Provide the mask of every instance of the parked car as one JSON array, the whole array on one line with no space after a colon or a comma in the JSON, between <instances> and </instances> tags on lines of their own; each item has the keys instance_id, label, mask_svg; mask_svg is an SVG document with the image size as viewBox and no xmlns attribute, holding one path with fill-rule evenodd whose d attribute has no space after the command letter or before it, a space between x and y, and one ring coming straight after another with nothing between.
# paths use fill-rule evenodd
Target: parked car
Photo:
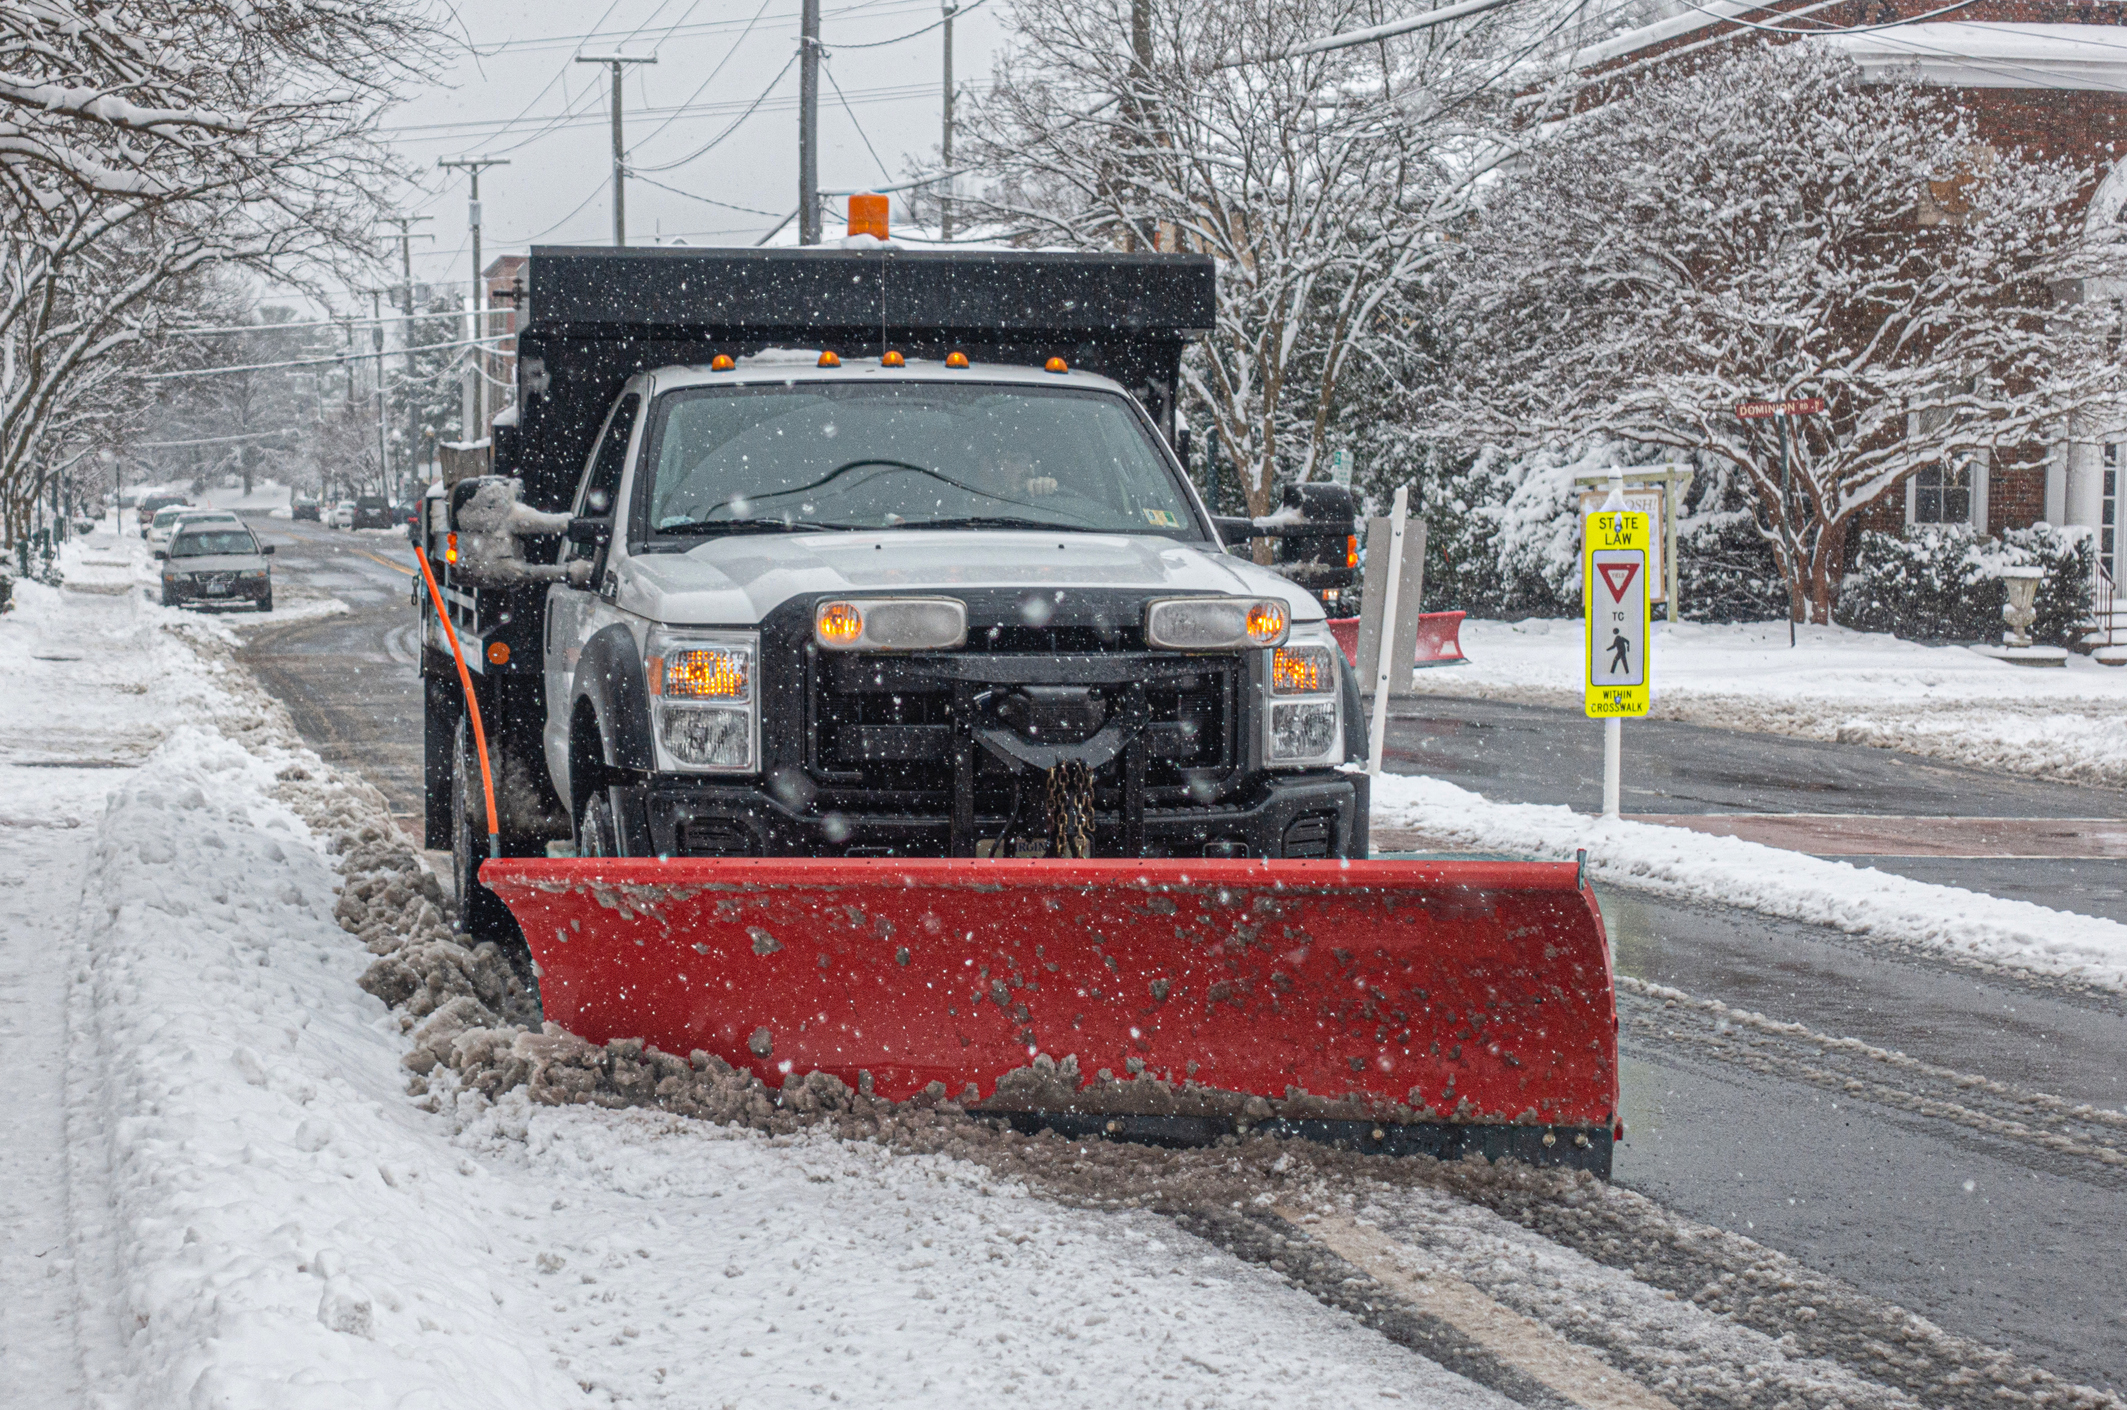
<instances>
[{"instance_id":1,"label":"parked car","mask_svg":"<svg viewBox=\"0 0 2127 1410\"><path fill-rule=\"evenodd\" d=\"M351 527L355 529L372 529L391 528L394 523L391 506L384 496L360 496L354 501L355 507Z\"/></svg>"},{"instance_id":2,"label":"parked car","mask_svg":"<svg viewBox=\"0 0 2127 1410\"><path fill-rule=\"evenodd\" d=\"M355 500L342 500L333 505L327 522L329 527L337 529L353 529L357 507Z\"/></svg>"},{"instance_id":3,"label":"parked car","mask_svg":"<svg viewBox=\"0 0 2127 1410\"><path fill-rule=\"evenodd\" d=\"M298 495L293 498L291 508L291 517L295 520L319 521L321 517L321 502L317 497Z\"/></svg>"},{"instance_id":4,"label":"parked car","mask_svg":"<svg viewBox=\"0 0 2127 1410\"><path fill-rule=\"evenodd\" d=\"M151 523L158 512L173 506L184 506L187 498L181 494L149 494L139 499L136 506L136 516L142 539L149 537Z\"/></svg>"},{"instance_id":5,"label":"parked car","mask_svg":"<svg viewBox=\"0 0 2127 1410\"><path fill-rule=\"evenodd\" d=\"M272 582L267 556L275 552L273 545L261 545L248 527L232 516L181 520L166 549L155 554L162 562L162 601L167 606L202 605L227 606L250 605L262 612L272 611Z\"/></svg>"},{"instance_id":6,"label":"parked car","mask_svg":"<svg viewBox=\"0 0 2127 1410\"><path fill-rule=\"evenodd\" d=\"M213 512L180 502L160 508L153 513L143 535L152 551L160 551L166 549L172 531L178 519L188 514Z\"/></svg>"}]
</instances>

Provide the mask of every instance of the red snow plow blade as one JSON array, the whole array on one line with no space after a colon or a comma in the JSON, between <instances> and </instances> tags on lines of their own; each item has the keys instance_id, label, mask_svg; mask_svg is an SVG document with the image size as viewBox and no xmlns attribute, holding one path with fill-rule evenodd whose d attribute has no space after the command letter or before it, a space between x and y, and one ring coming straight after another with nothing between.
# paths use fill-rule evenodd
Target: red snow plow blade
<instances>
[{"instance_id":1,"label":"red snow plow blade","mask_svg":"<svg viewBox=\"0 0 2127 1410\"><path fill-rule=\"evenodd\" d=\"M1510 1157L1607 1172L1617 1103L1616 1017L1605 934L1592 894L1578 889L1574 865L1522 862L752 859L612 860L489 860L480 875L517 916L537 961L546 1017L593 1043L635 1037L676 1055L703 1049L777 1086L818 1069L876 1097L946 1099L1019 1126L1190 1145L1252 1130L1303 1136L1369 1151Z\"/></svg>"}]
</instances>

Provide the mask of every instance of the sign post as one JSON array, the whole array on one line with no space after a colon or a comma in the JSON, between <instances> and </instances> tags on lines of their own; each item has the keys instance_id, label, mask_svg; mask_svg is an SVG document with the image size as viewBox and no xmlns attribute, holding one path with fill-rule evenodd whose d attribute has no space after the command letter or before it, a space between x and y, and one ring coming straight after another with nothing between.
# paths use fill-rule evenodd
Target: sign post
<instances>
[{"instance_id":1,"label":"sign post","mask_svg":"<svg viewBox=\"0 0 2127 1410\"><path fill-rule=\"evenodd\" d=\"M1794 573L1795 544L1790 521L1791 496L1788 439L1785 427L1788 418L1797 415L1820 414L1826 409L1825 399L1819 395L1778 401L1746 401L1737 403L1735 413L1740 420L1774 419L1779 440L1781 460L1781 492L1780 517L1789 573ZM1796 630L1792 602L1789 609L1791 650L1796 644Z\"/></svg>"},{"instance_id":2,"label":"sign post","mask_svg":"<svg viewBox=\"0 0 2127 1410\"><path fill-rule=\"evenodd\" d=\"M1621 719L1646 716L1652 694L1649 649L1651 642L1650 584L1654 527L1648 514L1623 509L1622 480L1613 477L1610 506L1584 516L1583 559L1585 714L1605 722L1604 817L1619 816L1621 783Z\"/></svg>"}]
</instances>

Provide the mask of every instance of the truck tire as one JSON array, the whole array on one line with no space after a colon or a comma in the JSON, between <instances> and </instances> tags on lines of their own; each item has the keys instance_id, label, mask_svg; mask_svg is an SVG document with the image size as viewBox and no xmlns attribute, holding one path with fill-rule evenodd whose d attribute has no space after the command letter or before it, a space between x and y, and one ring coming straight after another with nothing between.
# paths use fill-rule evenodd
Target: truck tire
<instances>
[{"instance_id":1,"label":"truck tire","mask_svg":"<svg viewBox=\"0 0 2127 1410\"><path fill-rule=\"evenodd\" d=\"M432 672L424 672L424 849L443 852L452 848L454 751L462 707L457 681Z\"/></svg>"},{"instance_id":2,"label":"truck tire","mask_svg":"<svg viewBox=\"0 0 2127 1410\"><path fill-rule=\"evenodd\" d=\"M501 946L507 958L528 971L529 949L513 916L497 896L477 881L479 863L487 858L488 840L485 799L477 754L469 724L461 717L457 726L453 749L450 822L453 884L459 901L458 930L473 942L492 941Z\"/></svg>"}]
</instances>

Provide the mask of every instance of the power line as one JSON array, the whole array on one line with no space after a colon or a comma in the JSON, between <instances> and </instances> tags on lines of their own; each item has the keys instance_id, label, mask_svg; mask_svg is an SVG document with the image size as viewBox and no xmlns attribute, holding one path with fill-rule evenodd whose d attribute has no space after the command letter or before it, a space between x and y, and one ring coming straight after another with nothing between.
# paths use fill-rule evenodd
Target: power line
<instances>
[{"instance_id":1,"label":"power line","mask_svg":"<svg viewBox=\"0 0 2127 1410\"><path fill-rule=\"evenodd\" d=\"M347 363L401 355L408 349L354 353L333 356L245 365L191 369L154 373L135 374L134 380L155 381L213 376L256 371L315 366L339 366ZM410 351L421 352L436 351L505 341L514 335L505 334L447 342L419 345Z\"/></svg>"},{"instance_id":2,"label":"power line","mask_svg":"<svg viewBox=\"0 0 2127 1410\"><path fill-rule=\"evenodd\" d=\"M499 135L503 124L496 120L474 120L465 122L412 125L377 129L382 133L401 136L406 141L454 140ZM926 83L854 89L849 96L856 102L896 101L934 94L933 85ZM645 108L638 111L642 117L669 115L676 119L730 113L743 107L735 101L721 101L680 107ZM555 126L580 126L606 123L606 116L562 113L555 116ZM777 110L794 105L794 98L767 105Z\"/></svg>"},{"instance_id":3,"label":"power line","mask_svg":"<svg viewBox=\"0 0 2127 1410\"><path fill-rule=\"evenodd\" d=\"M870 49L891 46L934 31L981 8L989 0L971 0L973 2L960 7L950 15L916 30L885 40L860 43L837 43L828 47L829 51Z\"/></svg>"},{"instance_id":4,"label":"power line","mask_svg":"<svg viewBox=\"0 0 2127 1410\"><path fill-rule=\"evenodd\" d=\"M724 69L750 35L754 27L773 0L764 0L722 58L689 96L679 105L682 109L695 102ZM669 116L665 122L639 140L638 145L644 145L654 139L671 125L675 118Z\"/></svg>"},{"instance_id":5,"label":"power line","mask_svg":"<svg viewBox=\"0 0 2127 1410\"><path fill-rule=\"evenodd\" d=\"M778 216L777 212L742 206L689 192L643 175L631 166L627 173L636 180L682 197L729 210L768 217Z\"/></svg>"},{"instance_id":6,"label":"power line","mask_svg":"<svg viewBox=\"0 0 2127 1410\"><path fill-rule=\"evenodd\" d=\"M839 87L826 60L827 56L823 51L821 68L842 107L884 178L891 182L893 176L872 145L865 127L857 118Z\"/></svg>"},{"instance_id":7,"label":"power line","mask_svg":"<svg viewBox=\"0 0 2127 1410\"><path fill-rule=\"evenodd\" d=\"M688 164L710 151L732 134L741 125L766 104L798 59L798 55L793 52L784 65L746 108L724 129L706 143L677 160L653 166L632 168L639 171L666 172Z\"/></svg>"},{"instance_id":8,"label":"power line","mask_svg":"<svg viewBox=\"0 0 2127 1410\"><path fill-rule=\"evenodd\" d=\"M547 50L571 49L595 42L610 42L623 33L619 30L603 31L594 29L583 33L545 35L521 40L509 40L472 51L479 57L488 57L506 53L529 53ZM896 0L865 0L861 3L824 11L827 17L836 18L866 11L879 18L930 10L930 0L914 0L911 4ZM741 27L737 20L713 20L672 28L659 41L660 45L683 33L690 38ZM799 15L792 10L770 18L770 25L780 28L795 23ZM626 34L630 39L644 27L639 26Z\"/></svg>"},{"instance_id":9,"label":"power line","mask_svg":"<svg viewBox=\"0 0 2127 1410\"><path fill-rule=\"evenodd\" d=\"M314 320L163 330L157 337L193 337L265 332L324 327L370 327L377 324L461 317L463 313L432 312L407 315L334 318Z\"/></svg>"}]
</instances>

